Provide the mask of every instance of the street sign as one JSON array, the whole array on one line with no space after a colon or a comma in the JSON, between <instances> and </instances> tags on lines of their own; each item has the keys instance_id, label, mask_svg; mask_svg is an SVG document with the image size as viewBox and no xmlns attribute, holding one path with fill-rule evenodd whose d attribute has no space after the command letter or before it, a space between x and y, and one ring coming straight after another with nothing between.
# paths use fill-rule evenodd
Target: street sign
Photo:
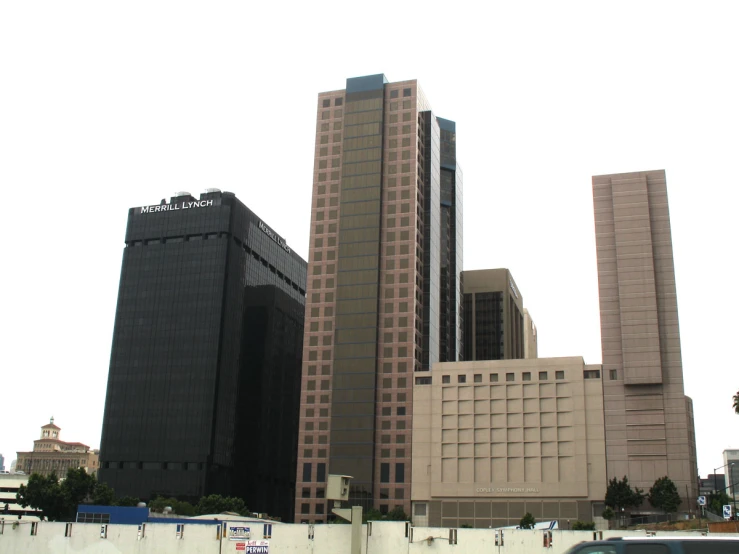
<instances>
[{"instance_id":1,"label":"street sign","mask_svg":"<svg viewBox=\"0 0 739 554\"><path fill-rule=\"evenodd\" d=\"M697 504L700 506L706 506L706 497L704 496L699 496L697 500Z\"/></svg>"},{"instance_id":2,"label":"street sign","mask_svg":"<svg viewBox=\"0 0 739 554\"><path fill-rule=\"evenodd\" d=\"M732 506L730 505L723 505L723 515L724 519L730 519L732 515Z\"/></svg>"}]
</instances>

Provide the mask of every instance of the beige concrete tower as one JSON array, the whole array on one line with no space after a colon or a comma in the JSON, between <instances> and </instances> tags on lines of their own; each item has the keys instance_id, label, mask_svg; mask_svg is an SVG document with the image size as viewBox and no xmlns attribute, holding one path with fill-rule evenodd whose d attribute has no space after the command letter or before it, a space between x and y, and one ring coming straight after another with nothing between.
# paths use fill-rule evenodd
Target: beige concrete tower
<instances>
[{"instance_id":1,"label":"beige concrete tower","mask_svg":"<svg viewBox=\"0 0 739 554\"><path fill-rule=\"evenodd\" d=\"M607 469L609 478L627 476L633 485L648 490L656 479L666 475L674 481L684 501L679 509L686 510L691 507L685 499L686 494L694 503L697 493L697 469L691 403L684 393L674 267L665 173L661 170L593 177L593 187L600 303Z\"/></svg>"}]
</instances>

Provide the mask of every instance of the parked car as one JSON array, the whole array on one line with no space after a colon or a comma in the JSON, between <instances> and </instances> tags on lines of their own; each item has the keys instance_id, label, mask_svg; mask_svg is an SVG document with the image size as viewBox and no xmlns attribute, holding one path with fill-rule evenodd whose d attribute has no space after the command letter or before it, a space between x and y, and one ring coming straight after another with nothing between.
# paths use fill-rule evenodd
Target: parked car
<instances>
[{"instance_id":1,"label":"parked car","mask_svg":"<svg viewBox=\"0 0 739 554\"><path fill-rule=\"evenodd\" d=\"M699 536L693 537L669 537L656 536L652 537L633 537L615 538L601 541L583 542L567 550L566 554L739 554L739 538Z\"/></svg>"}]
</instances>

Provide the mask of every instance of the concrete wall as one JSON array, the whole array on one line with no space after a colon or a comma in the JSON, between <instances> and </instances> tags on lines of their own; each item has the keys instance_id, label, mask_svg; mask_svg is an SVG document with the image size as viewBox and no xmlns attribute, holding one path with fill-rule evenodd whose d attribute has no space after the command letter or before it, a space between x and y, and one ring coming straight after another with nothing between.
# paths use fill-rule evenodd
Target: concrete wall
<instances>
[{"instance_id":1,"label":"concrete wall","mask_svg":"<svg viewBox=\"0 0 739 554\"><path fill-rule=\"evenodd\" d=\"M40 522L35 535L31 535L32 525L21 525L14 529L7 523L0 537L0 553L5 554L190 554L236 554L236 542L218 538L218 526L185 525L182 538L176 537L176 526L171 524L147 524L142 538L136 525L108 525L106 538L101 538L101 526L96 524L71 524L71 537L65 537L66 523ZM440 553L469 554L481 552L493 552L497 554L528 554L538 552L549 554L559 554L577 543L594 540L594 533L589 531L552 531L552 548L544 548L544 532L539 530L521 530L507 529L503 531L503 546L496 546L495 529L458 529L414 527L404 522L374 522L363 527L362 554L423 554ZM273 526L272 535L269 539L269 554L345 554L349 552L351 525L319 525L281 524ZM644 536L644 532L604 531L601 538L620 536ZM251 540L261 540L263 527L252 526ZM456 532L456 544L450 544L450 531ZM680 533L659 533L660 536L678 536Z\"/></svg>"}]
</instances>

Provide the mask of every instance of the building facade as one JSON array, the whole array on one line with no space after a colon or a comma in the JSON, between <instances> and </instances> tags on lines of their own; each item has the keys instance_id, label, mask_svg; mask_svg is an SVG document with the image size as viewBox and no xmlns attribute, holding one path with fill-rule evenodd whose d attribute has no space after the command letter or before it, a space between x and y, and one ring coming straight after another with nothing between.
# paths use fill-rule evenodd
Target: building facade
<instances>
[{"instance_id":1,"label":"building facade","mask_svg":"<svg viewBox=\"0 0 739 554\"><path fill-rule=\"evenodd\" d=\"M18 503L17 496L21 486L27 486L30 475L14 474L0 474L0 526L3 519L8 523L21 519L25 516L39 516L41 512L30 506L24 507Z\"/></svg>"},{"instance_id":2,"label":"building facade","mask_svg":"<svg viewBox=\"0 0 739 554\"><path fill-rule=\"evenodd\" d=\"M739 449L728 449L723 451L724 471L724 483L722 487L730 497L737 500L739 488Z\"/></svg>"},{"instance_id":3,"label":"building facade","mask_svg":"<svg viewBox=\"0 0 739 554\"><path fill-rule=\"evenodd\" d=\"M326 521L331 508L324 497L327 473L352 475L350 503L391 511L395 505L410 509L410 477L413 378L423 378L435 362L457 360L461 354L460 306L462 255L462 173L456 158L456 127L454 122L436 117L416 80L389 83L383 74L347 79L346 89L322 93L318 97L302 385L295 521Z\"/></svg>"},{"instance_id":4,"label":"building facade","mask_svg":"<svg viewBox=\"0 0 739 554\"><path fill-rule=\"evenodd\" d=\"M527 308L524 308L524 358L527 359L538 358L538 339L536 326Z\"/></svg>"},{"instance_id":5,"label":"building facade","mask_svg":"<svg viewBox=\"0 0 739 554\"><path fill-rule=\"evenodd\" d=\"M94 474L98 473L98 466L99 450L91 450L89 446L78 442L65 442L60 439L61 428L54 424L53 416L49 423L41 427L40 438L34 441L33 452L17 452L17 459L15 471L21 471L28 475L36 473L46 477L54 473L60 478L65 477L69 469L83 468L89 473Z\"/></svg>"},{"instance_id":6,"label":"building facade","mask_svg":"<svg viewBox=\"0 0 739 554\"><path fill-rule=\"evenodd\" d=\"M101 441L102 456L100 477L120 494L146 499L158 494L195 500L210 493L244 496L249 507L291 519L293 506L300 365L303 332L306 264L277 233L231 193L209 189L198 198L179 192L166 203L129 209ZM260 501L275 500L266 507L255 506L248 496ZM254 468L254 460L262 455L269 465Z\"/></svg>"},{"instance_id":7,"label":"building facade","mask_svg":"<svg viewBox=\"0 0 739 554\"><path fill-rule=\"evenodd\" d=\"M464 284L463 304L464 324L464 361L486 360L525 359L528 345L530 351L536 351L535 328L532 321L525 322L523 299L509 270L501 268L469 271L463 271L462 276Z\"/></svg>"},{"instance_id":8,"label":"building facade","mask_svg":"<svg viewBox=\"0 0 739 554\"><path fill-rule=\"evenodd\" d=\"M442 363L435 366L430 384L416 384L414 390L412 492L414 525L455 528L466 526L484 528L516 525L528 511L538 520L559 520L561 528L566 520L591 521L600 515L606 487L606 470L601 365L585 365L582 357Z\"/></svg>"},{"instance_id":9,"label":"building facade","mask_svg":"<svg viewBox=\"0 0 739 554\"><path fill-rule=\"evenodd\" d=\"M0 471L5 471L5 464L4 466L5 460L2 454L0 452Z\"/></svg>"},{"instance_id":10,"label":"building facade","mask_svg":"<svg viewBox=\"0 0 739 554\"><path fill-rule=\"evenodd\" d=\"M627 476L633 485L648 490L659 477L670 476L681 495L688 493L682 504L683 508L697 495L697 468L692 403L684 393L675 278L665 172L660 170L593 177L593 187L600 304L606 444L609 478Z\"/></svg>"}]
</instances>

